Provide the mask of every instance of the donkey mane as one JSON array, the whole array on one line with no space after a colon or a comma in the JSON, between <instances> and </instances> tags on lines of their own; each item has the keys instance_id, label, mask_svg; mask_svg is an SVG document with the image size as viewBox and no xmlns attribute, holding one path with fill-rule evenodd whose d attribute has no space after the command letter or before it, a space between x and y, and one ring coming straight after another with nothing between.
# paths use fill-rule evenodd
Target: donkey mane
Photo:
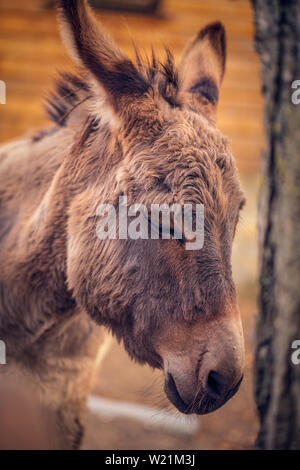
<instances>
[{"instance_id":1,"label":"donkey mane","mask_svg":"<svg viewBox=\"0 0 300 470\"><path fill-rule=\"evenodd\" d=\"M74 109L90 97L90 89L88 83L81 76L68 72L60 72L58 77L55 82L54 88L50 93L46 99L45 108L49 118L55 123L62 127L65 125L69 116Z\"/></svg>"}]
</instances>

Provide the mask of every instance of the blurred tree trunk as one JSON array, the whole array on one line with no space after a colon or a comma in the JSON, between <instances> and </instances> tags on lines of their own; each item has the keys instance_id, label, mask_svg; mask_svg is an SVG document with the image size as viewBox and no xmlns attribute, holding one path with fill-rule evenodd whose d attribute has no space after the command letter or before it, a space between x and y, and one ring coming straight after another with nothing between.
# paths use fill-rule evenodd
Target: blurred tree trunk
<instances>
[{"instance_id":1,"label":"blurred tree trunk","mask_svg":"<svg viewBox=\"0 0 300 470\"><path fill-rule=\"evenodd\" d=\"M300 131L300 104L292 104L292 94L296 91L292 87L292 82L300 79L300 0L252 0L254 10L256 30L255 42L262 64L263 91L265 99L266 150L263 160L263 168L259 212L260 260L260 281L259 314L257 326L257 340L255 364L255 395L260 421L260 429L256 444L259 449L300 449L300 365L294 365L291 359L293 341L300 339Z\"/></svg>"}]
</instances>

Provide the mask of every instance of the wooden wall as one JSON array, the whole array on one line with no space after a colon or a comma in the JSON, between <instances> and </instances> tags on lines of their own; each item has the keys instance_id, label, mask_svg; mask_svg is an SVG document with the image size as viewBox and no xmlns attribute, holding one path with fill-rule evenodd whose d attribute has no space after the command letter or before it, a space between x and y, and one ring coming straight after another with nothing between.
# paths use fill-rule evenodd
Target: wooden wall
<instances>
[{"instance_id":1,"label":"wooden wall","mask_svg":"<svg viewBox=\"0 0 300 470\"><path fill-rule=\"evenodd\" d=\"M221 94L219 118L219 127L231 140L234 153L241 172L254 173L258 170L261 150L263 145L262 126L262 100L260 90L260 72L258 58L253 49L253 36L252 13L250 3L245 0L163 0L162 5L162 14L158 17L148 17L137 15L112 12L97 12L106 28L126 52L133 56L132 39L145 51L149 51L152 43L159 53L163 54L163 45L167 44L178 58L188 39L207 23L218 19L225 23L228 36L228 54L227 69ZM42 105L42 99L49 88L57 69L63 69L70 66L70 61L61 43L54 10L43 9L44 0L0 0L0 79L6 81L7 91L7 105L0 105L0 142L14 138L32 128L47 125Z\"/></svg>"}]
</instances>

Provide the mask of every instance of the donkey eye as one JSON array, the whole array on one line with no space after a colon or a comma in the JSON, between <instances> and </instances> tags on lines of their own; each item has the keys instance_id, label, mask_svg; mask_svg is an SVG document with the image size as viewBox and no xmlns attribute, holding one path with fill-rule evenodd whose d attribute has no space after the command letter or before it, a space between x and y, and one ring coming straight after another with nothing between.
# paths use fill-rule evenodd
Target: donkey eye
<instances>
[{"instance_id":1,"label":"donkey eye","mask_svg":"<svg viewBox=\"0 0 300 470\"><path fill-rule=\"evenodd\" d=\"M181 236L177 238L176 237L177 234L175 228L171 226L169 227L170 226L167 227L160 223L159 225L155 224L150 218L148 219L150 230L153 229L155 234L158 235L158 239L172 239L176 241L179 245L184 246L185 244L185 240L183 235L181 233Z\"/></svg>"},{"instance_id":2,"label":"donkey eye","mask_svg":"<svg viewBox=\"0 0 300 470\"><path fill-rule=\"evenodd\" d=\"M175 232L174 228L170 227L170 232L171 238L175 240L176 242L182 246L185 246L185 242L184 237L181 233L181 237L179 238L175 238Z\"/></svg>"},{"instance_id":3,"label":"donkey eye","mask_svg":"<svg viewBox=\"0 0 300 470\"><path fill-rule=\"evenodd\" d=\"M175 241L181 246L185 246L185 241L184 237L182 233L176 233L176 229L174 227L170 226L170 228L166 229L165 227L161 226L160 227L160 238L162 238L161 234L169 234L171 239Z\"/></svg>"}]
</instances>

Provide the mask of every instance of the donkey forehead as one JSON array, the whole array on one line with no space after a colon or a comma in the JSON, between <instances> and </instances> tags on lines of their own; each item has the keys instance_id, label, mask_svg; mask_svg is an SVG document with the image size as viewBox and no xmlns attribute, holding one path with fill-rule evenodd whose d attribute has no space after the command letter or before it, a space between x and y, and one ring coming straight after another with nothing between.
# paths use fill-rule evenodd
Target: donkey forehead
<instances>
[{"instance_id":1,"label":"donkey forehead","mask_svg":"<svg viewBox=\"0 0 300 470\"><path fill-rule=\"evenodd\" d=\"M187 110L181 110L175 109L161 117L148 118L146 123L142 122L139 128L135 127L129 140L125 145L126 151L133 165L142 165L149 170L148 166L152 167L162 174L167 173L169 168L174 168L176 165L187 168L191 165L200 165L207 164L213 172L213 164L218 163L221 158L227 160L227 167L234 166L234 161L229 146L228 139L203 115Z\"/></svg>"},{"instance_id":2,"label":"donkey forehead","mask_svg":"<svg viewBox=\"0 0 300 470\"><path fill-rule=\"evenodd\" d=\"M207 141L208 149L215 147L225 150L228 150L228 139L222 134L211 120L209 115L205 113L205 108L200 112L195 112L187 107L172 107L164 102L157 105L154 101L147 109L146 113L144 109L140 110L138 105L136 105L134 119L125 125L125 132L129 138L129 145L132 145L134 139L139 146L143 143L145 147L155 145L164 145L166 141L173 145L181 147L185 145L189 146L196 143L200 144Z\"/></svg>"},{"instance_id":3,"label":"donkey forehead","mask_svg":"<svg viewBox=\"0 0 300 470\"><path fill-rule=\"evenodd\" d=\"M141 203L149 207L153 204L179 204L183 206L185 204L204 204L205 214L212 221L224 221L229 217L233 217L237 215L238 207L243 199L243 194L235 175L222 178L221 170L216 170L214 175L206 175L206 169L199 167L190 167L183 170L181 167L176 167L171 171L169 170L166 175L162 176L152 172L151 176L140 175L136 174L134 177L126 178L126 183L118 187L122 194L129 195L128 202L133 203Z\"/></svg>"},{"instance_id":4,"label":"donkey forehead","mask_svg":"<svg viewBox=\"0 0 300 470\"><path fill-rule=\"evenodd\" d=\"M234 160L228 145L228 141L214 126L210 125L206 119L192 113L182 113L185 117L166 124L159 136L152 137L148 141L147 134L141 142L129 148L128 154L122 162L117 174L117 178L121 191L141 188L143 192L161 192L164 198L173 193L174 197L180 198L182 203L190 201L201 202L208 201L207 193L211 193L216 196L220 196L227 192L242 197Z\"/></svg>"}]
</instances>

